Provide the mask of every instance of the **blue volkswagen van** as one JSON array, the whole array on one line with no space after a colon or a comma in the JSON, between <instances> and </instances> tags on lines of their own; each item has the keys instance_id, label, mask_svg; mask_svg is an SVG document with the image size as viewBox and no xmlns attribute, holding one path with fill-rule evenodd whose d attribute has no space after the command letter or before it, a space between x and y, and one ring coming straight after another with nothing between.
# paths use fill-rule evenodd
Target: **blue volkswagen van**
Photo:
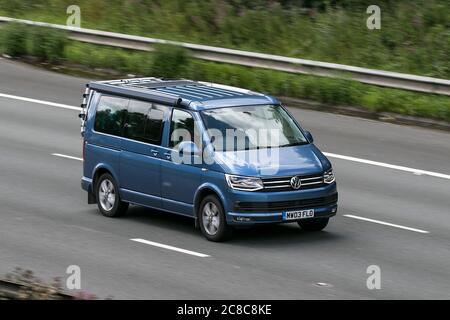
<instances>
[{"instance_id":1,"label":"blue volkswagen van","mask_svg":"<svg viewBox=\"0 0 450 320\"><path fill-rule=\"evenodd\" d=\"M260 224L296 222L305 231L319 231L326 227L330 218L336 214L338 195L331 163L313 143L313 139L275 98L235 87L187 80L167 80L156 78L135 79L91 82L87 86L81 111L84 162L81 186L88 193L88 204L97 203L99 211L106 217L116 217L125 213L130 204L148 207L193 218L205 237L212 241L221 241L229 237L234 227Z\"/></svg>"}]
</instances>

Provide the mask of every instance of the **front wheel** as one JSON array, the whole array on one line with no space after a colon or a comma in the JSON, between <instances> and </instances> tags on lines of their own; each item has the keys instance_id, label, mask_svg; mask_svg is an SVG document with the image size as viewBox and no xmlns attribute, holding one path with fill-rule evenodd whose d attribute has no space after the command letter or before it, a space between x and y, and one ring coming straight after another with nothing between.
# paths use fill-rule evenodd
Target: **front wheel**
<instances>
[{"instance_id":1,"label":"front wheel","mask_svg":"<svg viewBox=\"0 0 450 320\"><path fill-rule=\"evenodd\" d=\"M202 201L199 207L198 217L199 221L200 228L202 233L208 240L216 242L224 241L230 237L232 231L231 227L227 225L225 214L222 206L219 200L216 196L212 195L207 195Z\"/></svg>"},{"instance_id":2,"label":"front wheel","mask_svg":"<svg viewBox=\"0 0 450 320\"><path fill-rule=\"evenodd\" d=\"M96 185L96 198L99 210L104 216L109 217L117 217L123 215L127 211L128 207L128 203L121 201L119 194L119 190L117 184L114 179L111 175L106 173L100 176Z\"/></svg>"},{"instance_id":3,"label":"front wheel","mask_svg":"<svg viewBox=\"0 0 450 320\"><path fill-rule=\"evenodd\" d=\"M324 229L327 225L329 221L329 218L319 218L315 219L310 219L299 221L298 222L298 223L302 230L309 231L320 231Z\"/></svg>"}]
</instances>

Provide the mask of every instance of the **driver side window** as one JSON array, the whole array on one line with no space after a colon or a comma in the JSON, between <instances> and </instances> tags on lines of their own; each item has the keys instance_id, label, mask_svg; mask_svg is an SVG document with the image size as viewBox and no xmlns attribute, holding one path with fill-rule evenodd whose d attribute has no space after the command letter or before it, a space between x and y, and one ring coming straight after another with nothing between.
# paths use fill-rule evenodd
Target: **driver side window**
<instances>
[{"instance_id":1,"label":"driver side window","mask_svg":"<svg viewBox=\"0 0 450 320\"><path fill-rule=\"evenodd\" d=\"M177 109L173 109L172 117L171 122L169 142L169 147L174 148L178 146L178 144L184 141L190 141L194 142L198 146L200 146L200 135L196 125L194 119L190 113L182 110Z\"/></svg>"}]
</instances>

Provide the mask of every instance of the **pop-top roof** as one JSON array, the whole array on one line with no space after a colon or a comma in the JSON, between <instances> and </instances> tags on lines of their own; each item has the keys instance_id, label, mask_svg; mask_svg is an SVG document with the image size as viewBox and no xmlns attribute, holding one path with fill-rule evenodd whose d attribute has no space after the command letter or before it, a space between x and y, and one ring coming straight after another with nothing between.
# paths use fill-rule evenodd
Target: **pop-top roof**
<instances>
[{"instance_id":1,"label":"pop-top roof","mask_svg":"<svg viewBox=\"0 0 450 320\"><path fill-rule=\"evenodd\" d=\"M115 94L133 98L143 99L156 102L169 104L196 110L209 108L239 105L248 105L278 103L274 98L262 94L239 88L216 84L180 79L182 80L168 80L157 78L140 78L136 79L129 79L93 82L89 83L89 88L102 92Z\"/></svg>"}]
</instances>

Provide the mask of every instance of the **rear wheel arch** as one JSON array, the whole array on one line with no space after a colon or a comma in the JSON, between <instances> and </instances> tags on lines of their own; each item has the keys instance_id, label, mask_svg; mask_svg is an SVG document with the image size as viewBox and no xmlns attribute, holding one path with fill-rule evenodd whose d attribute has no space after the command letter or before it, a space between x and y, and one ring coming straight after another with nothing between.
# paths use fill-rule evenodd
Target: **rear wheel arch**
<instances>
[{"instance_id":1,"label":"rear wheel arch","mask_svg":"<svg viewBox=\"0 0 450 320\"><path fill-rule=\"evenodd\" d=\"M121 216L126 213L129 205L127 202L122 201L120 197L118 184L116 180L113 176L109 171L99 171L99 175L96 182L94 186L95 194L98 199L97 203L99 211L106 217L117 217Z\"/></svg>"},{"instance_id":2,"label":"rear wheel arch","mask_svg":"<svg viewBox=\"0 0 450 320\"><path fill-rule=\"evenodd\" d=\"M95 187L99 178L104 174L107 173L113 176L111 172L107 169L103 167L99 167L101 168L96 169L95 174L94 172L93 179L92 190L95 190Z\"/></svg>"},{"instance_id":3,"label":"rear wheel arch","mask_svg":"<svg viewBox=\"0 0 450 320\"><path fill-rule=\"evenodd\" d=\"M95 199L95 201L97 200L95 194L97 183L99 178L104 174L110 174L114 179L119 186L119 182L116 176L113 171L106 167L102 166L97 166L99 167L95 168L92 177L92 182L90 190L91 193Z\"/></svg>"},{"instance_id":4,"label":"rear wheel arch","mask_svg":"<svg viewBox=\"0 0 450 320\"><path fill-rule=\"evenodd\" d=\"M94 191L95 189L95 187L98 180L102 175L106 173L111 175L117 183L118 184L119 184L119 180L114 171L107 167L108 166L103 166L101 165L97 167L94 170L92 177L92 187Z\"/></svg>"}]
</instances>

